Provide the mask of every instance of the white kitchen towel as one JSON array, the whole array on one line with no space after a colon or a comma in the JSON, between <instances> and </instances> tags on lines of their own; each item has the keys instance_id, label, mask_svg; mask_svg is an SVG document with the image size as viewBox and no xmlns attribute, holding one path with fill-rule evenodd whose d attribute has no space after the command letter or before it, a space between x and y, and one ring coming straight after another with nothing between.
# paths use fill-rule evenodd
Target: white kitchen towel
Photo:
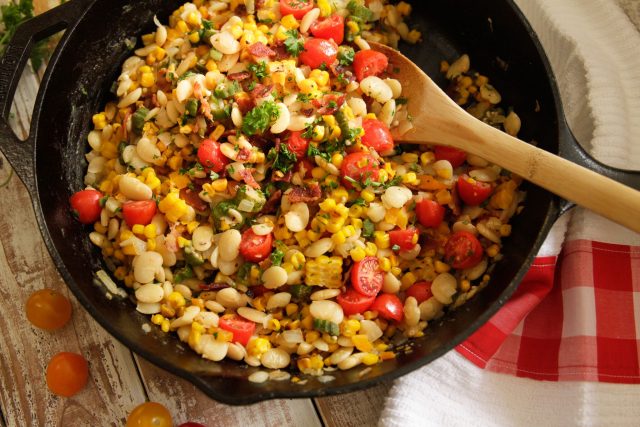
<instances>
[{"instance_id":1,"label":"white kitchen towel","mask_svg":"<svg viewBox=\"0 0 640 427\"><path fill-rule=\"evenodd\" d=\"M594 157L612 166L628 169L640 169L640 36L640 0L515 0L538 35L549 58L559 85L566 116L575 135ZM545 382L499 374L480 369L456 352L452 351L431 364L396 381L389 394L380 421L380 426L584 426L613 426L640 425L640 386L575 381ZM583 209L578 208L554 227L540 254L553 256L559 252L563 240L583 239L622 244L640 245L640 236Z\"/></svg>"}]
</instances>

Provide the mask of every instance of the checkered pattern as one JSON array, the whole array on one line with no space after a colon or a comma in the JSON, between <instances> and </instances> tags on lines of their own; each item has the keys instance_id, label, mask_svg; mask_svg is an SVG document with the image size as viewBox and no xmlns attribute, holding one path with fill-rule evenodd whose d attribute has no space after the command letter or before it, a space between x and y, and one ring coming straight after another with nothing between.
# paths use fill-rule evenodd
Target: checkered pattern
<instances>
[{"instance_id":1,"label":"checkered pattern","mask_svg":"<svg viewBox=\"0 0 640 427\"><path fill-rule=\"evenodd\" d=\"M559 257L538 257L515 294L491 320L456 349L475 364L488 370L541 380L555 381L578 380L639 384L640 377L640 247L585 240L573 240L565 243Z\"/></svg>"}]
</instances>

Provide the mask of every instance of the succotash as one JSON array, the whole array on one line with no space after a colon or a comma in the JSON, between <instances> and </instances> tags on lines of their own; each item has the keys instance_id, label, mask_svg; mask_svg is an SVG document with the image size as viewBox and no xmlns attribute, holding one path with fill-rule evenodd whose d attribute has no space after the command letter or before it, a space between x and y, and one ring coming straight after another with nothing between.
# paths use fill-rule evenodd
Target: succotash
<instances>
[{"instance_id":1,"label":"succotash","mask_svg":"<svg viewBox=\"0 0 640 427\"><path fill-rule=\"evenodd\" d=\"M113 98L93 118L93 130L89 133L85 187L69 199L78 220L93 227L88 237L101 250L109 275L101 271L99 276L129 289L137 301L136 311L150 316L148 326L176 335L204 358L217 361L227 358L270 369L256 372L250 380L287 379L297 382L316 376L327 379L327 371L381 363L401 351L390 343L422 336L428 323L461 305L489 283L491 266L501 258L501 240L510 234L509 219L520 210L524 195L518 188L521 179L479 157L446 147L405 147L395 144L390 129L408 133L413 126L406 107L410 101L384 55L369 49L368 40L397 46L399 41L417 43L422 35L402 21L412 10L405 2L324 0L196 1L182 5L164 24L155 18L156 31L143 37L112 86ZM516 135L521 124L516 114L500 107L501 96L485 76L473 71L465 54L453 63L441 63L457 101L477 117Z\"/></svg>"}]
</instances>

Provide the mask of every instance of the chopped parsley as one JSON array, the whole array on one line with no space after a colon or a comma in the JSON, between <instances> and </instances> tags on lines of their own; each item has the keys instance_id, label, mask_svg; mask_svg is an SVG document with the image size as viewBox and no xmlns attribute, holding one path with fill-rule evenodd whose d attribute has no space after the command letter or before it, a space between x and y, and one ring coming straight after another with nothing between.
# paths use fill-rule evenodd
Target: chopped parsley
<instances>
[{"instance_id":1,"label":"chopped parsley","mask_svg":"<svg viewBox=\"0 0 640 427\"><path fill-rule=\"evenodd\" d=\"M330 161L331 157L328 153L320 151L320 150L316 144L309 144L308 147L307 152L307 156L312 159L316 157L314 156L319 156L327 161Z\"/></svg>"},{"instance_id":2,"label":"chopped parsley","mask_svg":"<svg viewBox=\"0 0 640 427\"><path fill-rule=\"evenodd\" d=\"M266 65L267 65L265 61L261 61L261 62L254 64L250 64L248 67L248 71L252 73L254 77L260 80L266 77L268 74L266 67Z\"/></svg>"},{"instance_id":3,"label":"chopped parsley","mask_svg":"<svg viewBox=\"0 0 640 427\"><path fill-rule=\"evenodd\" d=\"M279 249L276 249L271 253L270 258L272 265L276 266L280 266L283 260L284 256L285 255L283 251Z\"/></svg>"},{"instance_id":4,"label":"chopped parsley","mask_svg":"<svg viewBox=\"0 0 640 427\"><path fill-rule=\"evenodd\" d=\"M369 238L373 237L375 229L375 225L374 224L370 219L366 218L363 222L362 236L366 238Z\"/></svg>"},{"instance_id":5,"label":"chopped parsley","mask_svg":"<svg viewBox=\"0 0 640 427\"><path fill-rule=\"evenodd\" d=\"M370 22L373 18L373 13L370 9L365 6L354 0L352 0L347 4L347 8L350 13L350 17L356 21L363 22Z\"/></svg>"},{"instance_id":6,"label":"chopped parsley","mask_svg":"<svg viewBox=\"0 0 640 427\"><path fill-rule=\"evenodd\" d=\"M304 44L302 40L298 36L298 31L294 29L284 32L287 37L284 41L284 45L287 52L293 56L297 57L304 49Z\"/></svg>"},{"instance_id":7,"label":"chopped parsley","mask_svg":"<svg viewBox=\"0 0 640 427\"><path fill-rule=\"evenodd\" d=\"M251 136L265 131L271 122L279 117L279 111L277 105L272 101L267 101L249 111L245 116L242 125L242 132L247 135Z\"/></svg>"},{"instance_id":8,"label":"chopped parsley","mask_svg":"<svg viewBox=\"0 0 640 427\"><path fill-rule=\"evenodd\" d=\"M340 46L338 50L337 58L340 65L347 66L351 65L353 62L355 54L355 50L349 46Z\"/></svg>"},{"instance_id":9,"label":"chopped parsley","mask_svg":"<svg viewBox=\"0 0 640 427\"><path fill-rule=\"evenodd\" d=\"M286 173L293 168L297 161L297 157L295 153L291 152L286 144L280 144L277 151L275 147L270 149L268 153L267 158L269 161L273 161L273 168L282 172L282 173Z\"/></svg>"},{"instance_id":10,"label":"chopped parsley","mask_svg":"<svg viewBox=\"0 0 640 427\"><path fill-rule=\"evenodd\" d=\"M351 202L350 206L366 206L366 202L363 198L359 197L360 198L357 198Z\"/></svg>"}]
</instances>

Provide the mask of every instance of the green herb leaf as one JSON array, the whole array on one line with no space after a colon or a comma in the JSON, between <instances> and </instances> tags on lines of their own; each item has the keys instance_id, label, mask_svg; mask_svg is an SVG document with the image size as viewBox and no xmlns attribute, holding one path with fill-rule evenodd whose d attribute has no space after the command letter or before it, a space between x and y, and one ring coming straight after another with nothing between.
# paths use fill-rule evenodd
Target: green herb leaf
<instances>
[{"instance_id":1,"label":"green herb leaf","mask_svg":"<svg viewBox=\"0 0 640 427\"><path fill-rule=\"evenodd\" d=\"M293 56L297 57L304 49L304 43L298 37L298 30L293 29L286 32L287 37L284 41L284 45L287 52Z\"/></svg>"},{"instance_id":2,"label":"green herb leaf","mask_svg":"<svg viewBox=\"0 0 640 427\"><path fill-rule=\"evenodd\" d=\"M351 18L361 22L370 22L373 18L373 12L365 6L354 0L352 0L347 4L347 8L350 13Z\"/></svg>"},{"instance_id":3,"label":"green herb leaf","mask_svg":"<svg viewBox=\"0 0 640 427\"><path fill-rule=\"evenodd\" d=\"M277 152L275 147L271 149L268 153L267 158L269 161L273 161L273 169L286 173L293 168L297 161L297 157L295 153L291 152L286 144L280 144Z\"/></svg>"},{"instance_id":4,"label":"green herb leaf","mask_svg":"<svg viewBox=\"0 0 640 427\"><path fill-rule=\"evenodd\" d=\"M277 105L272 101L267 101L249 111L244 118L241 129L243 133L250 136L264 132L271 122L279 117L279 111Z\"/></svg>"},{"instance_id":5,"label":"green herb leaf","mask_svg":"<svg viewBox=\"0 0 640 427\"><path fill-rule=\"evenodd\" d=\"M276 266L280 266L284 257L284 252L279 249L276 249L271 253L270 258L272 265Z\"/></svg>"},{"instance_id":6,"label":"green herb leaf","mask_svg":"<svg viewBox=\"0 0 640 427\"><path fill-rule=\"evenodd\" d=\"M368 238L374 237L373 236L375 230L375 226L373 222L367 218L363 221L363 228L362 233L363 237Z\"/></svg>"},{"instance_id":7,"label":"green herb leaf","mask_svg":"<svg viewBox=\"0 0 640 427\"><path fill-rule=\"evenodd\" d=\"M265 61L260 61L262 62L251 64L247 68L249 72L251 72L254 76L254 77L260 80L266 77L268 74L266 67L266 65L267 65Z\"/></svg>"},{"instance_id":8,"label":"green herb leaf","mask_svg":"<svg viewBox=\"0 0 640 427\"><path fill-rule=\"evenodd\" d=\"M145 123L145 119L149 111L146 107L141 107L136 110L136 112L132 115L131 120L132 128L136 134L141 134Z\"/></svg>"},{"instance_id":9,"label":"green herb leaf","mask_svg":"<svg viewBox=\"0 0 640 427\"><path fill-rule=\"evenodd\" d=\"M352 47L348 46L340 46L338 50L337 58L339 62L339 64L344 66L348 66L352 64L354 59L355 51Z\"/></svg>"}]
</instances>

